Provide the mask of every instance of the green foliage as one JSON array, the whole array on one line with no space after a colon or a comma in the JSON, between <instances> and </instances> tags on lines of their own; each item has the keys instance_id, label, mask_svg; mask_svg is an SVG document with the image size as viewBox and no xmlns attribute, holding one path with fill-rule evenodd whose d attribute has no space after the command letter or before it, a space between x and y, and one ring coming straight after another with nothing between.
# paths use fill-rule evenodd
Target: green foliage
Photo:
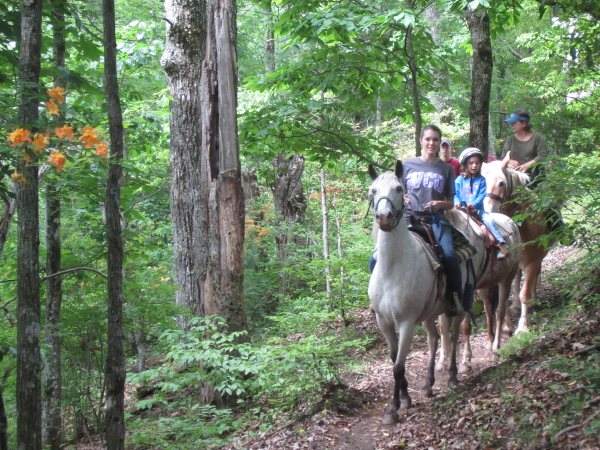
<instances>
[{"instance_id":1,"label":"green foliage","mask_svg":"<svg viewBox=\"0 0 600 450\"><path fill-rule=\"evenodd\" d=\"M336 335L295 334L254 344L239 342L245 333L227 333L225 321L218 317L193 318L186 330L174 329L165 331L160 338L160 345L165 353L165 359L160 366L130 376L130 382L143 387L144 391L153 390L152 395L139 400L134 407L137 417L131 416L132 441L143 448L150 444L146 438L148 426L153 428L153 435L164 448L184 448L192 443L201 447L222 444L225 434L250 421L258 414L272 415L277 411L292 411L300 405L310 405L320 400L323 386L337 381L339 367L345 359L348 349L364 346L364 339L341 339ZM227 406L218 407L202 401L202 393L214 389ZM312 313L305 311L302 317L305 321ZM160 411L160 417L155 417L154 411ZM169 418L162 417L167 413Z\"/></svg>"},{"instance_id":2,"label":"green foliage","mask_svg":"<svg viewBox=\"0 0 600 450\"><path fill-rule=\"evenodd\" d=\"M545 165L544 176L533 192L524 192L523 195L534 199L523 218L548 217L548 211L552 209L561 210L566 225L557 229L544 238L550 243L554 240L575 239L579 245L595 253L600 246L600 232L597 226L597 218L600 213L600 187L597 181L597 175L600 168L600 152L595 151L590 154L582 153L574 153L567 156L549 158Z\"/></svg>"}]
</instances>

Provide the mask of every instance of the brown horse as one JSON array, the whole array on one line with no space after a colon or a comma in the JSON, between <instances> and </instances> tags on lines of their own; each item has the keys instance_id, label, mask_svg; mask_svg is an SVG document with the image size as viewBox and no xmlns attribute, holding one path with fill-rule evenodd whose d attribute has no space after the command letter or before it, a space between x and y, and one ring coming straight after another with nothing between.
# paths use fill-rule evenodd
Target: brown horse
<instances>
[{"instance_id":1,"label":"brown horse","mask_svg":"<svg viewBox=\"0 0 600 450\"><path fill-rule=\"evenodd\" d=\"M519 292L519 298L521 309L519 321L515 333L528 330L527 308L535 299L536 289L540 275L542 261L549 249L539 243L538 238L549 231L548 226L544 217L539 216L523 222L519 227L523 248L521 254L520 267L524 275L524 280ZM514 193L517 187L527 185L531 179L527 174L510 169L507 166L510 156L508 155L504 160L484 163L482 167L482 175L486 178L487 190L487 196L484 202L484 209L488 212L501 212L511 217L516 213L525 211L527 204L519 204L515 202ZM516 278L517 287L520 282L520 272Z\"/></svg>"}]
</instances>

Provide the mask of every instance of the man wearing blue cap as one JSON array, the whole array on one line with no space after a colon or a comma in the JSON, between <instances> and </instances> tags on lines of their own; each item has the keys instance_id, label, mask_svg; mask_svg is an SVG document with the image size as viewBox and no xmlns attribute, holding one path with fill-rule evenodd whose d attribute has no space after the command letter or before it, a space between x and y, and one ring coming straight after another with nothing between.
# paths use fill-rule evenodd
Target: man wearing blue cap
<instances>
[{"instance_id":1,"label":"man wearing blue cap","mask_svg":"<svg viewBox=\"0 0 600 450\"><path fill-rule=\"evenodd\" d=\"M507 137L503 148L502 159L510 152L508 167L519 171L531 173L532 178L537 175L532 166L541 161L548 153L545 141L542 135L533 131L529 122L530 118L529 113L522 110L511 113L505 120L505 123L511 125L514 133L512 136Z\"/></svg>"}]
</instances>

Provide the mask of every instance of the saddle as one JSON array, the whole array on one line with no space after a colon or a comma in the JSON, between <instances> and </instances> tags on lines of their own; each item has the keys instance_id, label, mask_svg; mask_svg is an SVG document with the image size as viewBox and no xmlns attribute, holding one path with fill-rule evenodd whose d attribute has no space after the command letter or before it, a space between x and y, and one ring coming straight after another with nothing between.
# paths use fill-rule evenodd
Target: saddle
<instances>
[{"instance_id":1,"label":"saddle","mask_svg":"<svg viewBox=\"0 0 600 450\"><path fill-rule=\"evenodd\" d=\"M423 240L433 257L441 264L443 257L443 252L441 247L435 239L433 232L430 218L426 216L408 215L408 226L409 230L416 234ZM467 238L457 229L451 224L455 252L458 260L464 262L470 260L476 251Z\"/></svg>"},{"instance_id":2,"label":"saddle","mask_svg":"<svg viewBox=\"0 0 600 450\"><path fill-rule=\"evenodd\" d=\"M486 251L490 252L496 249L498 244L496 239L489 229L482 220L478 213L474 208L464 207L459 207L458 209L466 213L469 217L475 224L478 228L483 239Z\"/></svg>"}]
</instances>

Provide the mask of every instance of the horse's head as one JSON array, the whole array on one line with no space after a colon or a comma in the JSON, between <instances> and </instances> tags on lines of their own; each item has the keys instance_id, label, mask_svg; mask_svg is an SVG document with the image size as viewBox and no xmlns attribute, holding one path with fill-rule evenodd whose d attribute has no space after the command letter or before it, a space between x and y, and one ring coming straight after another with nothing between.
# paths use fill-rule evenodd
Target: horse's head
<instances>
[{"instance_id":1,"label":"horse's head","mask_svg":"<svg viewBox=\"0 0 600 450\"><path fill-rule=\"evenodd\" d=\"M388 172L378 175L373 166L369 165L369 173L372 179L374 180L369 189L369 200L373 208L376 222L382 231L390 231L396 227L402 217L405 208L404 201L404 189L402 181L402 175L403 169L401 161L396 162L395 172Z\"/></svg>"},{"instance_id":2,"label":"horse's head","mask_svg":"<svg viewBox=\"0 0 600 450\"><path fill-rule=\"evenodd\" d=\"M487 195L484 201L484 210L487 212L499 212L503 203L509 199L517 186L526 185L530 179L526 173L516 171L507 167L509 156L501 161L494 161L482 164L481 175L485 178L486 182Z\"/></svg>"},{"instance_id":3,"label":"horse's head","mask_svg":"<svg viewBox=\"0 0 600 450\"><path fill-rule=\"evenodd\" d=\"M487 196L484 200L484 210L487 212L499 212L502 202L507 198L508 186L508 179L505 171L506 165L504 161L491 161L493 162L483 164L482 166L481 173L486 181Z\"/></svg>"}]
</instances>

